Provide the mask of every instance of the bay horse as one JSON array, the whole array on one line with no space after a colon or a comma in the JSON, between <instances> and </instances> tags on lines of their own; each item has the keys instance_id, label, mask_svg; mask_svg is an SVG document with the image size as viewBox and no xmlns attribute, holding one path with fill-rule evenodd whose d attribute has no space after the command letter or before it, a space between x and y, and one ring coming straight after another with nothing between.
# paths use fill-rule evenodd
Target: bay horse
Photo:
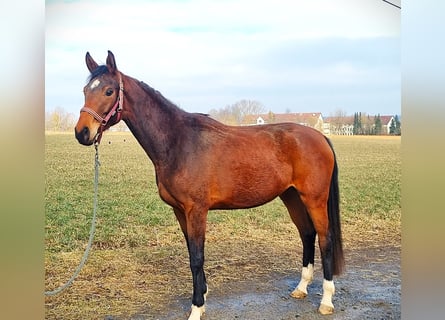
<instances>
[{"instance_id":1,"label":"bay horse","mask_svg":"<svg viewBox=\"0 0 445 320\"><path fill-rule=\"evenodd\" d=\"M296 298L306 298L308 284L312 282L316 234L318 238L323 270L323 293L319 309L322 314L334 313L332 299L335 289L332 276L340 274L344 265L339 208L338 170L335 154L330 140L315 129L293 123L282 123L239 127L225 125L204 114L186 112L175 105L150 86L119 71L112 52L108 51L105 65L98 65L87 51L85 60L90 74L87 84L84 88L85 103L75 128L75 136L81 145L99 144L103 131L123 120L153 163L160 198L172 207L184 235L188 248L193 284L192 305L189 320L199 320L205 309L205 298L208 291L204 269L204 246L208 209L239 209L260 206L279 196L284 203L300 235L303 245L303 264L300 281L291 295Z\"/></svg>"}]
</instances>

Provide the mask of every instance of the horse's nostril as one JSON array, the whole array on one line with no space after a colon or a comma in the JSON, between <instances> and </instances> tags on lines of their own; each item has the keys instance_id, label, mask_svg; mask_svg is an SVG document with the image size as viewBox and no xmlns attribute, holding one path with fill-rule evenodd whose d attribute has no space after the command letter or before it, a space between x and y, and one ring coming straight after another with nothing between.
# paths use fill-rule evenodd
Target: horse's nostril
<instances>
[{"instance_id":1,"label":"horse's nostril","mask_svg":"<svg viewBox=\"0 0 445 320\"><path fill-rule=\"evenodd\" d=\"M79 143L84 144L88 143L90 135L90 132L88 127L86 125L83 129L78 132L75 129L75 133L76 139L77 139Z\"/></svg>"}]
</instances>

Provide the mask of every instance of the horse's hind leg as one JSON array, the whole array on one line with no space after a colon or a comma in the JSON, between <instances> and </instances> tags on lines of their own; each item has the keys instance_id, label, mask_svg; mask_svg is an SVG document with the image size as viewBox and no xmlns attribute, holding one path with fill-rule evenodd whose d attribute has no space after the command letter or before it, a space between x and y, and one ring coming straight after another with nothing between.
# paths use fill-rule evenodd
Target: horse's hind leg
<instances>
[{"instance_id":1,"label":"horse's hind leg","mask_svg":"<svg viewBox=\"0 0 445 320\"><path fill-rule=\"evenodd\" d=\"M334 311L334 306L332 302L332 298L335 292L335 288L333 280L333 276L334 272L333 267L333 246L330 232L328 228L329 226L327 210L326 206L320 205L314 208L308 208L309 215L311 216L318 238L322 262L324 279L323 282L323 294L319 309L320 314L332 314Z\"/></svg>"},{"instance_id":2,"label":"horse's hind leg","mask_svg":"<svg viewBox=\"0 0 445 320\"><path fill-rule=\"evenodd\" d=\"M315 250L315 243L316 231L304 205L301 200L297 190L293 188L290 188L280 196L288 210L292 220L297 227L303 244L303 265L300 282L291 294L291 296L299 299L307 297L307 286L312 282Z\"/></svg>"}]
</instances>

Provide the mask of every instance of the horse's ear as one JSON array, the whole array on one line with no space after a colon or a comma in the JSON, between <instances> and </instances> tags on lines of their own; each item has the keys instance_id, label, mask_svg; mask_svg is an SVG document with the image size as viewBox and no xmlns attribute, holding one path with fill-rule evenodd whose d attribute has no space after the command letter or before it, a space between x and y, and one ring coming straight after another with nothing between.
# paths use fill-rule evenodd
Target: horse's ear
<instances>
[{"instance_id":1,"label":"horse's ear","mask_svg":"<svg viewBox=\"0 0 445 320\"><path fill-rule=\"evenodd\" d=\"M107 67L110 73L114 73L117 69L117 68L114 56L112 52L108 50L108 54L106 62Z\"/></svg>"},{"instance_id":2,"label":"horse's ear","mask_svg":"<svg viewBox=\"0 0 445 320\"><path fill-rule=\"evenodd\" d=\"M85 58L87 67L91 73L92 72L98 67L98 65L93 59L89 53L88 51Z\"/></svg>"}]
</instances>

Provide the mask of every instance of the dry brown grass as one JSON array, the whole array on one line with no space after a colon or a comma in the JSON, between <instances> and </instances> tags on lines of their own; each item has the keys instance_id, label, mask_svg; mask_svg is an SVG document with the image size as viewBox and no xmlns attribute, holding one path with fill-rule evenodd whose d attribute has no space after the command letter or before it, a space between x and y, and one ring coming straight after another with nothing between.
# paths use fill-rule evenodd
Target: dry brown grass
<instances>
[{"instance_id":1,"label":"dry brown grass","mask_svg":"<svg viewBox=\"0 0 445 320\"><path fill-rule=\"evenodd\" d=\"M73 286L58 296L46 298L46 319L103 319L107 315L118 315L125 318L142 310L161 311L169 301L182 297L189 297L191 292L191 276L189 271L187 249L178 228L170 227L162 231L160 236L173 233L178 239L170 244L158 244L148 247L94 250L85 267ZM302 252L301 245L294 226L290 223L283 223L281 231L276 232L254 229L244 232L235 233L218 224L210 224L207 238L206 257L206 273L210 290L230 290L230 283L239 283L246 279L253 280L275 273L294 273L298 279L301 265L300 261ZM344 225L343 231L346 251L381 246L383 238L386 245L400 246L400 224L386 220L376 220L370 221L358 221L353 224ZM60 254L57 262L48 263L47 282L46 286L51 287L63 281L78 262L82 252ZM316 268L320 268L319 262Z\"/></svg>"},{"instance_id":2,"label":"dry brown grass","mask_svg":"<svg viewBox=\"0 0 445 320\"><path fill-rule=\"evenodd\" d=\"M161 203L152 187L153 173L144 171L137 176L130 175L130 180L115 168L107 168L102 176L111 174L112 178L102 177L104 193L101 200L106 203L99 212L98 233L93 249L85 267L72 286L57 296L45 298L46 319L103 319L107 315L115 315L125 318L142 310L155 312L178 298L189 298L192 288L186 246L181 232L169 208ZM293 273L299 278L301 262L301 244L295 227L291 222L283 205L277 200L264 206L250 210L210 212L208 225L205 268L210 291L228 289L232 283L276 273ZM401 235L400 218L400 198L381 207L373 203L360 203L357 197L362 196L367 199L386 196L379 193L380 186L378 179L396 170L391 183L397 186L400 180L400 174L398 170L400 138L340 138L333 138L338 154L343 188L342 199L346 208L343 231L346 252L383 244L400 246ZM65 217L57 210L70 210L69 202L81 191L65 185L66 191L56 187L59 182L52 174L62 179L73 173L71 184L88 177L78 177L79 169L62 168L54 159L47 159L47 250L45 256L46 280L45 286L49 291L68 279L80 260L86 241L89 219L70 214ZM118 140L121 136L107 135L113 144L102 147L102 166L106 167L118 161L109 157L124 150L134 152L126 158L127 163L134 161L139 167L142 159L149 167L149 161L134 144L130 136L125 136L127 145ZM68 137L50 135L47 148L59 150L48 153L53 157L63 155L60 163L67 165L71 148L63 144ZM132 189L132 201L127 203L106 198L106 194L113 193L113 197L128 196L121 191L131 181L141 191ZM389 162L395 164L378 170L388 161L382 157L382 150L392 150ZM56 231L63 229L57 224L72 224L63 231L76 235L69 237ZM91 192L84 201L85 213L91 206ZM75 152L87 154L92 152L72 146ZM369 181L369 186L353 178L358 176ZM360 189L350 197L347 190ZM105 189L113 181L113 188ZM154 193L153 197L141 194ZM395 198L401 193L396 190ZM357 183L350 188L346 185ZM373 207L377 211L369 212Z\"/></svg>"}]
</instances>

